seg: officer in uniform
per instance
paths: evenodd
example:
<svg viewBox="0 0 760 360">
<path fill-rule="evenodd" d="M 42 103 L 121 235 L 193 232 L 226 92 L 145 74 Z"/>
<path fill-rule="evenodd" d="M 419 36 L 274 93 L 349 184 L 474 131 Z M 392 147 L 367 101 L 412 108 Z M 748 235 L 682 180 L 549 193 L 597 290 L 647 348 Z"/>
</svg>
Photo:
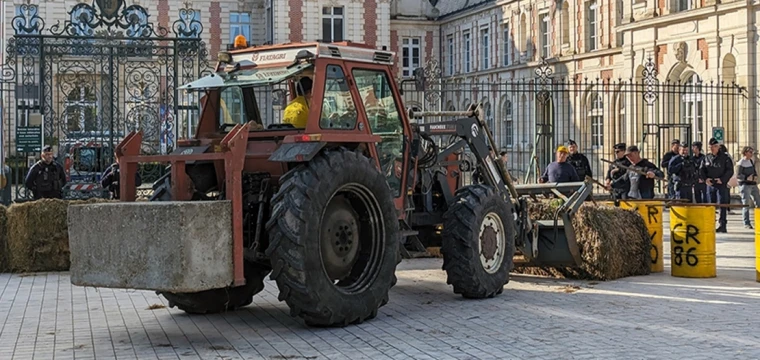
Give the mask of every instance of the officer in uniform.
<svg viewBox="0 0 760 360">
<path fill-rule="evenodd" d="M 119 164 L 119 156 L 115 155 L 116 162 L 106 169 L 102 175 L 100 180 L 101 186 L 111 192 L 113 200 L 120 199 L 120 188 L 119 181 L 120 177 Z M 141 186 L 141 178 L 139 172 L 135 172 L 135 186 Z"/>
<path fill-rule="evenodd" d="M 734 173 L 733 163 L 728 154 L 720 149 L 720 144 L 712 137 L 709 142 L 710 148 L 710 152 L 705 158 L 700 167 L 700 178 L 707 184 L 708 196 L 710 203 L 729 204 L 730 198 L 729 190 L 727 185 Z M 726 217 L 728 208 L 722 207 L 720 211 L 719 227 L 715 231 L 723 234 L 727 232 L 726 225 L 727 221 Z"/>
<path fill-rule="evenodd" d="M 668 168 L 668 173 L 672 175 L 674 190 L 677 199 L 685 199 L 692 203 L 694 202 L 693 187 L 695 184 L 698 177 L 698 168 L 693 158 L 688 153 L 690 148 L 685 144 L 680 144 L 679 155 L 672 158 L 669 163 Z"/>
<path fill-rule="evenodd" d="M 679 139 L 673 139 L 671 142 L 671 150 L 664 154 L 660 166 L 663 170 L 667 171 L 671 159 L 679 155 L 680 141 Z M 673 185 L 674 183 L 673 178 L 673 174 L 668 172 L 667 177 L 667 194 L 666 198 L 671 199 L 675 199 L 675 191 Z"/>
<path fill-rule="evenodd" d="M 66 183 L 66 175 L 63 167 L 58 163 L 53 160 L 53 151 L 51 146 L 47 145 L 43 149 L 40 160 L 31 167 L 25 179 L 25 186 L 32 191 L 34 200 L 45 198 L 52 198 L 63 199 L 62 190 Z"/>
<path fill-rule="evenodd" d="M 618 199 L 627 199 L 630 188 L 630 181 L 628 176 L 626 176 L 626 169 L 617 167 L 611 164 L 607 172 L 606 179 L 606 183 L 607 189 L 612 191 L 615 198 Z M 619 165 L 624 166 L 631 166 L 631 162 L 625 155 L 627 145 L 624 143 L 617 143 L 614 147 L 616 158 L 614 162 Z"/>
<path fill-rule="evenodd" d="M 696 203 L 707 203 L 707 192 L 706 185 L 702 179 L 698 177 L 694 185 L 694 199 Z M 696 141 L 691 144 L 692 152 L 693 153 L 692 158 L 694 162 L 698 169 L 699 169 L 701 165 L 704 160 L 705 156 L 702 152 L 703 145 L 701 141 Z"/>
<path fill-rule="evenodd" d="M 588 176 L 593 177 L 592 171 L 590 165 L 588 158 L 583 154 L 579 153 L 577 145 L 575 141 L 569 138 L 567 148 L 570 154 L 566 161 L 574 167 L 579 178 L 583 181 L 587 175 Z"/>
</svg>

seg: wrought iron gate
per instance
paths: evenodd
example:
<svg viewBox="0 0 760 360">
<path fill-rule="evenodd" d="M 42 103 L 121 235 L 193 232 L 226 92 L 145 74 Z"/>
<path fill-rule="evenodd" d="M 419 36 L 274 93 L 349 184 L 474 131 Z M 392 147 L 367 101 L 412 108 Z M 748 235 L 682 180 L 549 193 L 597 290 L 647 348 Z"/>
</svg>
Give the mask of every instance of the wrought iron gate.
<svg viewBox="0 0 760 360">
<path fill-rule="evenodd" d="M 97 189 L 100 174 L 113 162 L 113 149 L 130 130 L 140 129 L 144 132 L 142 152 L 155 154 L 172 152 L 176 139 L 190 136 L 198 115 L 198 100 L 178 91 L 177 87 L 209 72 L 206 45 L 200 38 L 203 28 L 199 20 L 199 12 L 189 7 L 181 8 L 170 28 L 151 23 L 147 9 L 139 5 L 127 5 L 124 0 L 94 0 L 92 4 L 80 3 L 70 9 L 67 20 L 47 27 L 36 4 L 20 5 L 12 23 L 15 34 L 7 44 L 6 66 L 15 76 L 14 89 L 6 89 L 3 109 L 6 125 L 8 156 L 16 198 L 30 198 L 23 181 L 32 157 L 39 159 L 39 145 L 28 141 L 36 131 L 41 131 L 43 145 L 52 145 L 58 162 L 66 168 L 69 180 L 65 197 L 72 198 L 106 195 L 99 190 L 93 193 L 85 190 Z M 145 185 L 162 175 L 164 166 L 147 164 L 139 169 Z"/>
</svg>

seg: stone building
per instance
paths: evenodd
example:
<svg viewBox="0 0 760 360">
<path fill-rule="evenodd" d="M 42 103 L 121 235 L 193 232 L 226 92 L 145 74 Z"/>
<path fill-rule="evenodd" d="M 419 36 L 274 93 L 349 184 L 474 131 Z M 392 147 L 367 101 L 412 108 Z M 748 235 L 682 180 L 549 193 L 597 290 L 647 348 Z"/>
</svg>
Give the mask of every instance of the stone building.
<svg viewBox="0 0 760 360">
<path fill-rule="evenodd" d="M 17 91 L 5 99 L 22 120 L 31 112 L 46 114 L 45 121 L 72 122 L 61 117 L 67 107 L 94 108 L 94 116 L 80 110 L 80 126 L 89 116 L 97 118 L 96 127 L 114 120 L 139 123 L 167 122 L 163 114 L 177 117 L 178 136 L 189 136 L 197 113 L 197 99 L 162 91 L 199 75 L 240 33 L 252 44 L 310 41 L 355 41 L 398 52 L 397 79 L 409 79 L 416 68 L 426 68 L 425 89 L 417 89 L 413 83 L 403 82 L 405 106 L 429 110 L 463 110 L 470 102 L 482 103 L 499 148 L 510 152 L 510 167 L 522 177 L 533 176 L 552 160 L 555 147 L 572 138 L 592 160 L 597 175 L 604 166 L 600 159 L 612 157 L 612 145 L 620 141 L 643 146 L 645 155 L 657 163 L 672 138 L 707 141 L 716 127 L 724 129 L 724 141 L 734 155 L 740 146 L 757 143 L 758 129 L 752 119 L 756 117 L 756 37 L 753 4 L 736 0 L 467 0 L 230 0 L 181 2 L 166 0 L 43 1 L 35 7 L 47 33 L 58 22 L 81 22 L 83 14 L 95 9 L 94 19 L 102 18 L 104 8 L 116 6 L 123 10 L 135 5 L 145 10 L 130 18 L 164 28 L 181 51 L 191 37 L 202 46 L 207 63 L 201 64 L 192 55 L 179 60 L 177 68 L 165 65 L 165 59 L 142 60 L 144 64 L 157 64 L 157 91 L 131 97 L 124 82 L 130 73 L 123 71 L 118 79 L 90 81 L 92 94 L 78 87 L 80 95 L 69 98 L 72 88 L 64 92 L 58 77 L 48 76 L 48 91 L 44 89 L 45 67 L 36 62 L 38 75 L 24 75 L 21 55 L 4 54 L 3 58 L 16 57 Z M 27 0 L 5 1 L 4 39 L 12 38 L 15 31 L 32 29 L 15 26 Z M 141 105 L 139 112 L 135 106 L 118 104 L 112 113 L 109 98 L 125 99 Z M 64 63 L 57 59 L 49 70 L 60 72 Z M 96 72 L 103 72 L 103 62 L 95 59 Z M 162 110 L 177 103 L 176 112 Z M 98 23 L 96 31 L 108 27 Z"/>
</svg>

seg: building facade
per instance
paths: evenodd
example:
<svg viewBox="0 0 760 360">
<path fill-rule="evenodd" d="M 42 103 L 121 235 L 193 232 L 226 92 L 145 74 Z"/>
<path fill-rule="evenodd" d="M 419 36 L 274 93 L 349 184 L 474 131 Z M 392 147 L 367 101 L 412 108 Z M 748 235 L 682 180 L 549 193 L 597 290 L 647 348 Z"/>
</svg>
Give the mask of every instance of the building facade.
<svg viewBox="0 0 760 360">
<path fill-rule="evenodd" d="M 22 66 L 27 55 L 3 53 L 3 58 L 16 70 L 16 91 L 8 97 L 3 111 L 9 127 L 28 123 L 35 111 L 65 133 L 103 127 L 104 122 L 166 123 L 166 114 L 176 117 L 174 137 L 190 136 L 197 112 L 197 99 L 165 90 L 199 76 L 240 33 L 252 44 L 316 41 L 352 41 L 390 49 L 398 54 L 397 77 L 402 83 L 406 107 L 429 110 L 464 110 L 472 103 L 481 103 L 499 148 L 510 153 L 510 169 L 528 181 L 552 160 L 555 147 L 572 138 L 592 161 L 597 179 L 605 167 L 601 159 L 612 159 L 612 146 L 619 141 L 642 146 L 648 158 L 657 163 L 673 138 L 706 143 L 716 129 L 734 156 L 740 147 L 758 141 L 756 92 L 757 72 L 754 0 L 545 0 L 231 0 L 182 2 L 166 0 L 59 0 L 38 2 L 36 18 L 44 21 L 44 31 L 53 41 L 66 35 L 87 36 L 88 27 L 71 28 L 53 39 L 50 31 L 56 23 L 80 23 L 90 15 L 93 34 L 108 28 L 118 16 L 102 21 L 104 10 L 141 8 L 121 18 L 120 31 L 127 31 L 131 22 L 165 29 L 172 47 L 156 39 L 154 57 L 140 60 L 144 67 L 160 69 L 152 73 L 128 68 L 136 54 L 115 57 L 100 56 L 92 61 L 94 66 L 70 66 L 76 61 L 63 58 L 33 63 L 31 75 Z M 19 19 L 30 20 L 28 1 L 5 1 L 5 40 L 20 32 L 33 32 L 35 27 Z M 131 74 L 140 72 L 142 81 L 159 84 L 136 95 L 129 92 L 136 84 L 124 85 Z M 416 68 L 425 68 L 424 89 L 408 81 Z M 117 68 L 102 65 L 107 59 L 118 60 L 120 76 L 99 76 Z M 134 105 L 110 107 L 107 103 L 116 98 Z M 114 48 L 131 42 L 125 34 Z M 185 49 L 192 39 L 196 53 Z M 80 74 L 66 80 L 66 71 Z M 164 110 L 177 104 L 177 111 Z M 8 144 L 15 138 L 7 134 Z M 173 59 L 176 66 L 165 65 Z"/>
</svg>

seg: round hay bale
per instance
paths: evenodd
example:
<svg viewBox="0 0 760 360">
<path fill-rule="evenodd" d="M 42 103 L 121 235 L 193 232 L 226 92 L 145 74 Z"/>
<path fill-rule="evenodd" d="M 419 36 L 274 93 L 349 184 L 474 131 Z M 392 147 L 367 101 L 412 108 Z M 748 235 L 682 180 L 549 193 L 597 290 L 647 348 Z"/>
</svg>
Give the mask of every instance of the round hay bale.
<svg viewBox="0 0 760 360">
<path fill-rule="evenodd" d="M 84 200 L 43 199 L 11 205 L 8 209 L 7 214 L 8 234 L 7 238 L 9 266 L 12 272 L 68 271 L 70 265 L 67 218 L 67 209 L 70 204 L 80 204 L 106 202 L 111 200 L 97 198 Z"/>
<path fill-rule="evenodd" d="M 612 280 L 628 276 L 645 275 L 650 274 L 650 240 L 644 219 L 635 211 L 590 203 L 584 203 L 573 218 L 573 226 L 583 262 L 579 268 L 527 267 L 515 267 L 513 272 L 517 273 L 564 278 L 592 280 Z M 531 203 L 529 212 L 533 220 L 547 220 L 553 218 L 556 207 L 546 203 Z"/>
</svg>

